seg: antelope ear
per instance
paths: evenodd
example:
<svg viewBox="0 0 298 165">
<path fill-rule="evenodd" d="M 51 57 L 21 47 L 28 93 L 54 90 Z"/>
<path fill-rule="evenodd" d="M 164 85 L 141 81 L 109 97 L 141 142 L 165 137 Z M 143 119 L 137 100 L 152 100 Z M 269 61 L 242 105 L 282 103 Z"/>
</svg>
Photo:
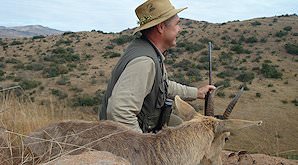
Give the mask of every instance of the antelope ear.
<svg viewBox="0 0 298 165">
<path fill-rule="evenodd" d="M 186 102 L 181 99 L 177 94 L 175 97 L 175 103 L 177 111 L 177 115 L 185 121 L 191 120 L 194 116 L 200 114 L 198 113 L 197 113 L 193 107 Z"/>
<path fill-rule="evenodd" d="M 247 120 L 233 119 L 229 119 L 225 120 L 220 120 L 218 125 L 217 125 L 215 129 L 215 133 L 230 132 L 234 132 L 232 131 L 237 130 L 249 127 L 256 126 L 260 126 L 262 123 L 262 121 L 251 121 Z"/>
</svg>

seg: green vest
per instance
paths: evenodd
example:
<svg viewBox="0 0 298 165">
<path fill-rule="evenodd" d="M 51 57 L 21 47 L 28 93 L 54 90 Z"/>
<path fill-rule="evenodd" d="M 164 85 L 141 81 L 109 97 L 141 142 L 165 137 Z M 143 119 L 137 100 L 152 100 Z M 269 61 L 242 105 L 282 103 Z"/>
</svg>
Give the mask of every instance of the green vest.
<svg viewBox="0 0 298 165">
<path fill-rule="evenodd" d="M 102 107 L 99 116 L 100 120 L 107 120 L 107 108 L 108 100 L 112 93 L 115 84 L 129 62 L 134 59 L 138 57 L 145 56 L 149 57 L 153 60 L 155 64 L 155 68 L 156 72 L 153 86 L 150 93 L 145 97 L 142 106 L 140 113 L 137 116 L 140 127 L 143 132 L 150 132 L 156 128 L 159 123 L 161 113 L 161 109 L 165 103 L 167 92 L 167 86 L 166 80 L 163 79 L 163 75 L 164 73 L 162 65 L 161 55 L 155 46 L 145 39 L 136 39 L 129 45 L 124 54 L 120 59 L 112 72 L 111 80 L 110 78 L 105 95 L 102 103 Z"/>
</svg>

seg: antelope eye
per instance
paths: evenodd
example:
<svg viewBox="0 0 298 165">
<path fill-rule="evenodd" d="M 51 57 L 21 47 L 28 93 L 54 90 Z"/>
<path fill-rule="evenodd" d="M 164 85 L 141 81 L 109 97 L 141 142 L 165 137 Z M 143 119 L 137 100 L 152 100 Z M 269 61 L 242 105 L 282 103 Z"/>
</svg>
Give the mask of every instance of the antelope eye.
<svg viewBox="0 0 298 165">
<path fill-rule="evenodd" d="M 230 139 L 227 137 L 224 139 L 225 141 L 226 142 Z"/>
</svg>

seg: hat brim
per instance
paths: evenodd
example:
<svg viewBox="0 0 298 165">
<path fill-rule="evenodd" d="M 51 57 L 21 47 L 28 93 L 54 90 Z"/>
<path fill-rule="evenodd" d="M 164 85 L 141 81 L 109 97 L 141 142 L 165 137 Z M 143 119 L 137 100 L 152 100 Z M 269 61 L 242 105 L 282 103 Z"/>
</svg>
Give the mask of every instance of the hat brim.
<svg viewBox="0 0 298 165">
<path fill-rule="evenodd" d="M 186 7 L 178 9 L 174 9 L 169 12 L 165 15 L 164 15 L 161 17 L 153 20 L 136 28 L 133 33 L 134 34 L 142 30 L 147 29 L 156 25 L 163 22 L 168 19 L 180 12 L 188 8 Z"/>
</svg>

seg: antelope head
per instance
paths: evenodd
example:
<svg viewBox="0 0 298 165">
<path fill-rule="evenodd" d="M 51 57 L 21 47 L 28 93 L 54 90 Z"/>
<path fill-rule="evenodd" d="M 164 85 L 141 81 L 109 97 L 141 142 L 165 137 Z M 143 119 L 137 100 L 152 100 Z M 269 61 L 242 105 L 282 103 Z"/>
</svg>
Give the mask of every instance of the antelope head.
<svg viewBox="0 0 298 165">
<path fill-rule="evenodd" d="M 175 102 L 177 111 L 177 115 L 183 119 L 184 121 L 193 120 L 200 122 L 206 123 L 206 127 L 210 127 L 213 131 L 214 135 L 214 139 L 209 139 L 212 141 L 209 149 L 204 156 L 200 163 L 206 165 L 221 165 L 222 163 L 221 156 L 221 152 L 232 131 L 254 126 L 260 126 L 262 123 L 262 121 L 252 121 L 236 119 L 228 119 L 229 115 L 244 89 L 241 90 L 230 103 L 225 111 L 221 117 L 216 118 L 213 116 L 204 116 L 197 112 L 196 112 L 194 108 L 186 102 L 182 100 L 179 96 L 175 96 Z M 216 93 L 212 93 L 211 100 L 209 106 L 212 109 L 208 109 L 213 112 L 213 97 Z M 225 120 L 218 119 L 220 118 L 225 119 Z"/>
</svg>

